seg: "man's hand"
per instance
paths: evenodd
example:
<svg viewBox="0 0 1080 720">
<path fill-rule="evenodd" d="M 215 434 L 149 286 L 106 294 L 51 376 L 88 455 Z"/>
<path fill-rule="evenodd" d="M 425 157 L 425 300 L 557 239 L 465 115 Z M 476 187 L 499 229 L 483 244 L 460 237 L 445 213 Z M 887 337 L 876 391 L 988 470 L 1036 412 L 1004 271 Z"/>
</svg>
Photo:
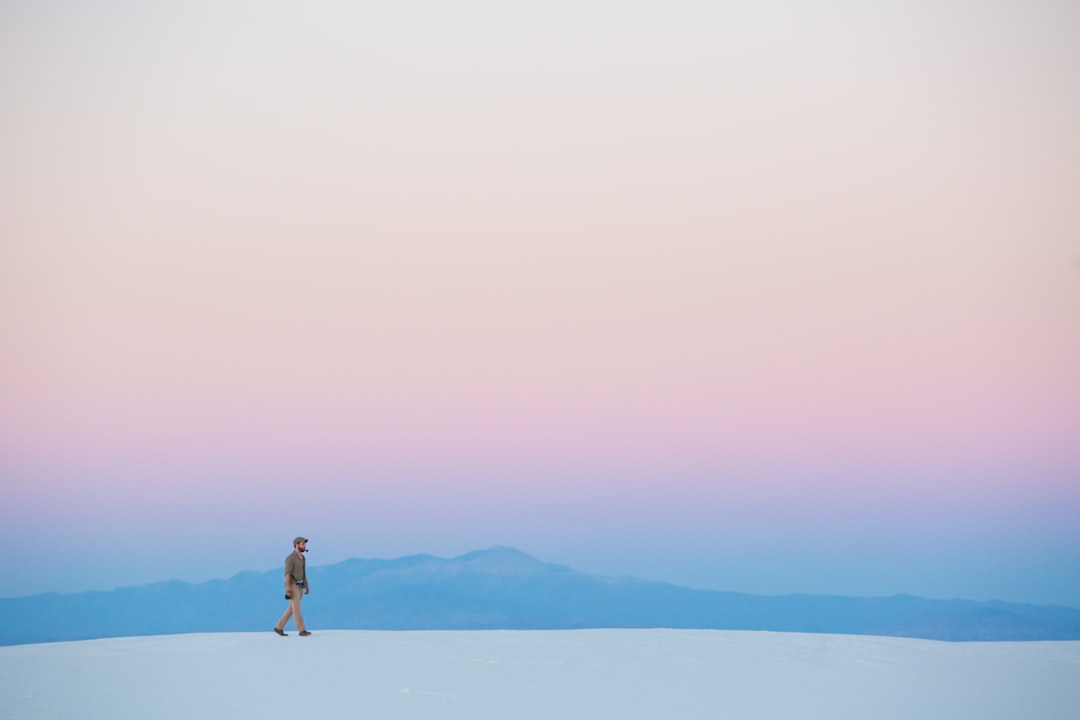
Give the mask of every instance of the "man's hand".
<svg viewBox="0 0 1080 720">
<path fill-rule="evenodd" d="M 291 593 L 290 591 L 286 591 L 285 595 L 285 599 L 290 600 L 291 600 Z"/>
</svg>

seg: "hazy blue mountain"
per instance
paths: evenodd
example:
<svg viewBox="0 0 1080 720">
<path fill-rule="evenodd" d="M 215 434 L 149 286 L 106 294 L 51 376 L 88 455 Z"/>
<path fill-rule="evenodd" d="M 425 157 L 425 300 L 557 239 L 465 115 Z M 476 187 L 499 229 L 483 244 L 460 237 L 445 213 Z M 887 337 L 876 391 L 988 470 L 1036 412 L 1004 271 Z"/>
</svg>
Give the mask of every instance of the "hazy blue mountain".
<svg viewBox="0 0 1080 720">
<path fill-rule="evenodd" d="M 308 568 L 314 592 L 305 599 L 305 616 L 311 628 L 370 629 L 471 629 L 700 628 L 884 635 L 950 640 L 1049 640 L 1080 639 L 1080 610 L 1071 608 L 957 600 L 944 601 L 905 596 L 866 598 L 798 595 L 768 596 L 689 589 L 663 583 L 583 574 L 564 566 L 545 563 L 515 549 L 499 546 L 449 559 L 419 555 L 390 560 L 348 560 L 334 565 Z M 174 581 L 103 592 L 40 595 L 0 600 L 0 614 L 6 621 L 0 632 L 0 645 L 119 636 L 203 632 L 270 630 L 285 607 L 280 569 L 242 573 L 231 578 L 196 584 Z"/>
</svg>

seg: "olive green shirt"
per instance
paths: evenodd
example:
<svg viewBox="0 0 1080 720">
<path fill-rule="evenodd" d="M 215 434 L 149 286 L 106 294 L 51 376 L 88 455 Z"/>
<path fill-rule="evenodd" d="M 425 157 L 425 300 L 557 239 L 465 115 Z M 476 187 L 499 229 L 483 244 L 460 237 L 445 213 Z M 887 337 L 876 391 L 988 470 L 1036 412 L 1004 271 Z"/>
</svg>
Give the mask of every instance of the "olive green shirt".
<svg viewBox="0 0 1080 720">
<path fill-rule="evenodd" d="M 306 583 L 306 559 L 300 554 L 293 552 L 288 555 L 285 560 L 285 574 L 291 577 L 295 583 Z"/>
</svg>

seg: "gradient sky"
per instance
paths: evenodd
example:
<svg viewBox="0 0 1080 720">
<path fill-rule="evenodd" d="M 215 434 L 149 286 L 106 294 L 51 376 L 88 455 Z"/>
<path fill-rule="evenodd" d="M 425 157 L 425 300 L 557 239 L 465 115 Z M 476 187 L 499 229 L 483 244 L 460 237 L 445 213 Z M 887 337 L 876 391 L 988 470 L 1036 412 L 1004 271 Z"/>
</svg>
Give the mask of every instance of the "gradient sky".
<svg viewBox="0 0 1080 720">
<path fill-rule="evenodd" d="M 279 565 L 295 534 L 309 536 L 312 563 L 423 552 L 446 556 L 501 543 L 583 570 L 737 591 L 987 598 L 1080 605 L 1080 5 L 1063 0 L 892 2 L 277 2 L 5 1 L 0 12 L 0 542 L 17 553 L 0 596 L 97 589 L 175 578 L 196 581 Z"/>
</svg>

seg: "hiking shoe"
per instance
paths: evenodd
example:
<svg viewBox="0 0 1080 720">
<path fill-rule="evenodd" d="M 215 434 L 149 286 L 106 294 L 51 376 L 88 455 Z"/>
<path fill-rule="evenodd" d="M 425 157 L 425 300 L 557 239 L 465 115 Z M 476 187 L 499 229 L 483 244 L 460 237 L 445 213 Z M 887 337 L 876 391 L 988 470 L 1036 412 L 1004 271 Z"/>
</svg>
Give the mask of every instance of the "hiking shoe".
<svg viewBox="0 0 1080 720">
<path fill-rule="evenodd" d="M 284 637 L 288 635 L 286 633 L 281 629 L 274 627 L 274 632 L 280 636 Z"/>
<path fill-rule="evenodd" d="M 306 630 L 302 630 L 304 631 L 299 632 L 299 636 L 303 637 L 310 636 L 312 633 Z"/>
</svg>

